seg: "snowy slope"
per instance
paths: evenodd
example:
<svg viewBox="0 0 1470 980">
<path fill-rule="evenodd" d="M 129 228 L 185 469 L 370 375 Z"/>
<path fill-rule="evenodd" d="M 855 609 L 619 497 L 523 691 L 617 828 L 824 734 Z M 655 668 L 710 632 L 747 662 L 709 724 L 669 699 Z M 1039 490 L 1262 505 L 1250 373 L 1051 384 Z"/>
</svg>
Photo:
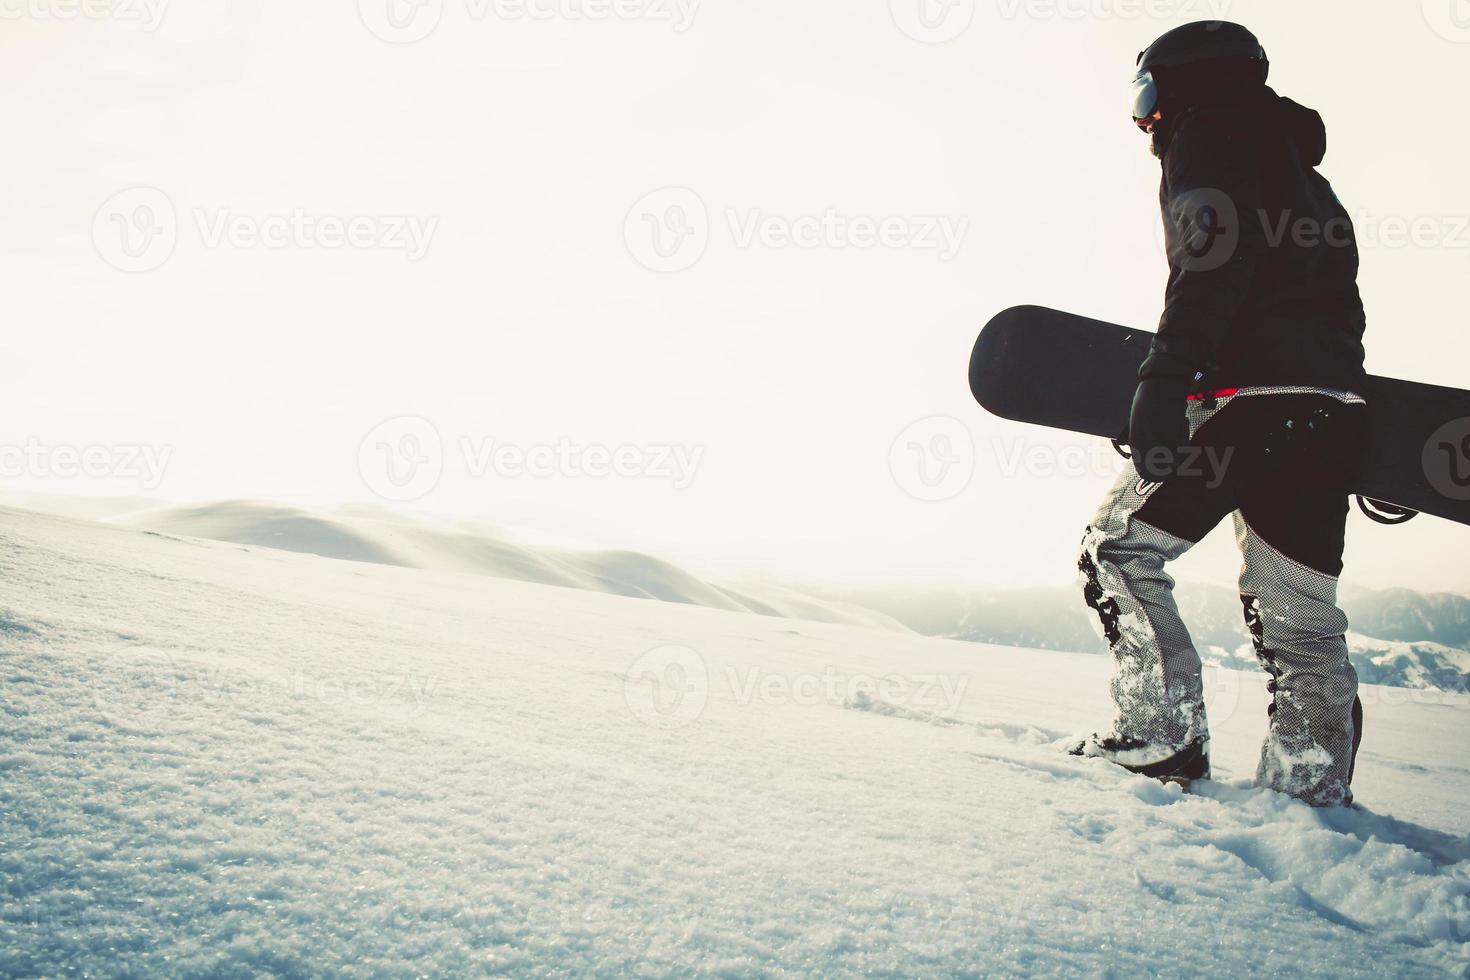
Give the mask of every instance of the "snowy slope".
<svg viewBox="0 0 1470 980">
<path fill-rule="evenodd" d="M 333 558 L 440 571 L 467 572 L 543 584 L 724 609 L 906 631 L 906 627 L 884 614 L 842 601 L 819 599 L 777 587 L 755 584 L 733 588 L 706 582 L 673 564 L 645 554 L 624 550 L 578 551 L 529 545 L 514 541 L 492 528 L 462 524 L 437 525 L 360 510 L 320 514 L 274 503 L 247 500 L 184 506 L 153 507 L 109 517 L 124 526 L 220 541 L 263 546 Z"/>
<path fill-rule="evenodd" d="M 1265 699 L 1255 675 L 1215 670 L 1209 679 L 1222 781 L 1191 797 L 1047 745 L 1104 717 L 1103 658 L 994 648 L 849 626 L 801 622 L 459 574 L 357 563 L 0 511 L 0 975 L 83 973 L 176 976 L 638 973 L 642 975 L 1162 975 L 1431 976 L 1464 971 L 1470 934 L 1465 696 L 1368 688 L 1369 728 L 1356 789 L 1373 812 L 1324 814 L 1235 785 L 1249 775 Z"/>
</svg>

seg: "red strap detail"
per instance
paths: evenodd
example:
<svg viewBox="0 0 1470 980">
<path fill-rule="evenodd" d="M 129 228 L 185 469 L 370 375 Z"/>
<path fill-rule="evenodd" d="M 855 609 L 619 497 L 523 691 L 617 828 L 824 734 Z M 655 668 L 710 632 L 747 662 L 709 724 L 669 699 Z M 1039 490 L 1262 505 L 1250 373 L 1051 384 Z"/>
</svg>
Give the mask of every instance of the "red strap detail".
<svg viewBox="0 0 1470 980">
<path fill-rule="evenodd" d="M 1239 392 L 1240 388 L 1227 388 L 1215 390 L 1209 393 L 1213 397 L 1218 399 L 1229 397 L 1235 395 Z M 1203 400 L 1204 394 L 1193 394 L 1188 396 L 1189 401 Z"/>
</svg>

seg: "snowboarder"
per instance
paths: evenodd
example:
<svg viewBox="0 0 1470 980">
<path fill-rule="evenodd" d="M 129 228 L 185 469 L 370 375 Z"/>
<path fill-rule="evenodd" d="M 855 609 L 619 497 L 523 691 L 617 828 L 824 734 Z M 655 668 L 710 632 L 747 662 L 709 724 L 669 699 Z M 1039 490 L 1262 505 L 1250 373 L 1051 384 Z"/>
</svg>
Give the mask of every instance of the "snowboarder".
<svg viewBox="0 0 1470 980">
<path fill-rule="evenodd" d="M 1244 561 L 1238 588 L 1258 659 L 1270 677 L 1269 725 L 1256 782 L 1318 806 L 1346 805 L 1362 724 L 1356 677 L 1345 642 L 1346 618 L 1336 605 L 1351 477 L 1365 433 L 1364 310 L 1357 287 L 1358 253 L 1351 219 L 1317 168 L 1326 153 L 1325 129 L 1319 114 L 1277 94 L 1266 83 L 1270 63 L 1257 37 L 1240 25 L 1209 20 L 1172 29 L 1139 55 L 1133 93 L 1133 121 L 1148 134 L 1162 169 L 1161 201 L 1170 269 L 1162 318 L 1136 388 L 1127 438 L 1135 468 L 1113 486 L 1086 532 L 1080 561 L 1086 601 L 1098 617 L 1116 664 L 1110 688 L 1117 712 L 1112 729 L 1072 747 L 1073 754 L 1099 756 L 1146 775 L 1185 781 L 1209 776 L 1209 742 L 1199 657 L 1176 607 L 1165 563 L 1181 556 L 1229 514 Z"/>
</svg>

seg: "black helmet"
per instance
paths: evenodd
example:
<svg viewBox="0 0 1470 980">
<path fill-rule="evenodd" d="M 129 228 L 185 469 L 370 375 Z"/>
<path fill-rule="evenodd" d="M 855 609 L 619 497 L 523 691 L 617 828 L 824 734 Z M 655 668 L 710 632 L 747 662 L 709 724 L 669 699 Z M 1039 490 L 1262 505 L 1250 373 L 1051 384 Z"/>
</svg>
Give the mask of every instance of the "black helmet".
<svg viewBox="0 0 1470 980">
<path fill-rule="evenodd" d="M 1132 114 L 1135 121 L 1149 118 L 1170 97 L 1171 82 L 1195 71 L 1217 68 L 1222 74 L 1234 69 L 1244 69 L 1230 74 L 1264 84 L 1269 68 L 1269 63 L 1264 48 L 1254 34 L 1243 26 L 1225 21 L 1202 21 L 1185 25 L 1166 32 L 1137 57 L 1137 72 L 1132 85 Z"/>
</svg>

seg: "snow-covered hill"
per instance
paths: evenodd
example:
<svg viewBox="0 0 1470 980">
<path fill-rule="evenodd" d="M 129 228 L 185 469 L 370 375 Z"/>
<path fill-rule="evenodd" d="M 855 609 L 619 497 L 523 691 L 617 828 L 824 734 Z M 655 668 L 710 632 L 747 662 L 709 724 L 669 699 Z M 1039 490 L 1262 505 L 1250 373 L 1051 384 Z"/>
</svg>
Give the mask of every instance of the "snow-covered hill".
<svg viewBox="0 0 1470 980">
<path fill-rule="evenodd" d="M 348 560 L 443 571 L 461 571 L 536 583 L 791 618 L 859 625 L 1030 648 L 1099 653 L 1107 652 L 1075 589 L 1045 588 L 1004 592 L 891 587 L 832 593 L 749 581 L 736 585 L 708 582 L 667 561 L 632 551 L 579 551 L 521 543 L 502 530 L 480 524 L 412 519 L 376 508 L 358 507 L 320 513 L 262 501 L 226 501 L 188 506 L 162 505 L 139 498 L 90 498 L 12 494 L 34 510 L 180 535 L 259 546 Z M 1462 637 L 1470 600 L 1451 595 L 1422 595 L 1405 590 L 1377 590 L 1345 589 L 1349 618 L 1360 627 L 1351 641 L 1353 661 L 1363 679 L 1386 686 L 1470 693 L 1470 652 L 1425 639 L 1432 636 Z M 1244 636 L 1237 597 L 1229 589 L 1188 583 L 1175 593 L 1194 637 L 1218 664 L 1238 669 L 1255 669 L 1255 658 Z M 1386 641 L 1377 636 L 1412 637 L 1425 642 Z"/>
<path fill-rule="evenodd" d="M 1356 789 L 1371 812 L 1321 813 L 1245 787 L 1265 715 L 1258 675 L 1214 670 L 1209 679 L 1220 781 L 1192 796 L 1053 749 L 1054 740 L 1104 716 L 1104 658 L 986 647 L 848 625 L 802 622 L 454 573 L 350 562 L 0 510 L 0 975 L 275 976 L 512 973 L 519 975 L 1156 975 L 1431 976 L 1465 969 L 1470 931 L 1470 773 L 1464 761 L 1470 698 L 1367 687 L 1368 726 Z"/>
<path fill-rule="evenodd" d="M 327 514 L 261 501 L 226 501 L 190 506 L 166 506 L 115 514 L 110 519 L 125 526 L 212 540 L 262 546 L 332 558 L 431 570 L 468 572 L 521 581 L 769 615 L 906 630 L 900 623 L 884 614 L 846 602 L 820 599 L 776 586 L 751 584 L 733 587 L 709 583 L 672 564 L 652 556 L 625 550 L 581 551 L 535 546 L 513 541 L 495 528 L 461 523 L 428 524 L 362 508 Z"/>
</svg>

